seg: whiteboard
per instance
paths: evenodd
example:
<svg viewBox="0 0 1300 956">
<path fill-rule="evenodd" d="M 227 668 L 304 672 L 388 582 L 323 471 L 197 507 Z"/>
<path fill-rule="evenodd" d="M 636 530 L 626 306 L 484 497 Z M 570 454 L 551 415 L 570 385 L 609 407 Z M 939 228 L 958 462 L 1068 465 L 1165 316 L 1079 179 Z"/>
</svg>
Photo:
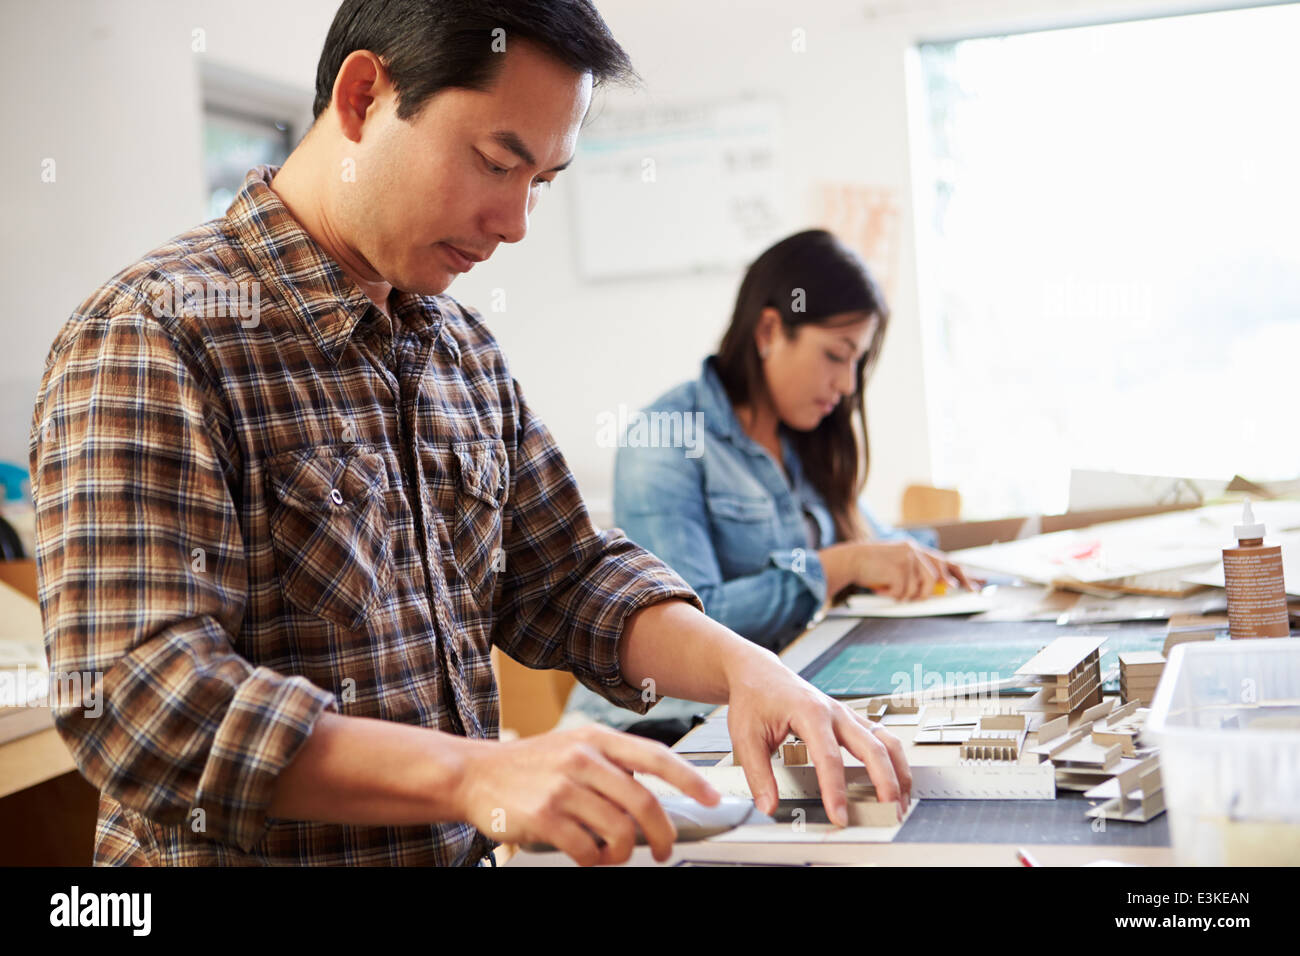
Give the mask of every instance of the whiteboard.
<svg viewBox="0 0 1300 956">
<path fill-rule="evenodd" d="M 586 279 L 634 277 L 729 268 L 747 264 L 785 233 L 780 107 L 770 100 L 750 100 L 724 104 L 697 104 L 605 111 L 582 136 L 573 170 L 578 271 Z"/>
</svg>

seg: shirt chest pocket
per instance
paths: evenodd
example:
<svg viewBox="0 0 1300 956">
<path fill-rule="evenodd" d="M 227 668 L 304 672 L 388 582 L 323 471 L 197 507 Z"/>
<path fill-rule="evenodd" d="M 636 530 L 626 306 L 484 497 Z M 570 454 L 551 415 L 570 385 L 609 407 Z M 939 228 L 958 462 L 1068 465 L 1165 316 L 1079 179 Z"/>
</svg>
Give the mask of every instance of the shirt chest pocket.
<svg viewBox="0 0 1300 956">
<path fill-rule="evenodd" d="M 388 591 L 393 572 L 385 494 L 389 485 L 383 456 L 354 447 L 346 451 L 315 449 L 275 456 L 265 463 L 270 495 L 270 532 L 285 600 L 306 613 L 324 618 L 350 630 L 360 629 Z"/>
<path fill-rule="evenodd" d="M 440 468 L 447 479 L 436 483 L 437 505 L 448 528 L 454 569 L 480 601 L 484 598 L 483 589 L 492 585 L 497 571 L 504 570 L 502 511 L 508 490 L 509 468 L 504 444 L 499 438 L 453 442 Z"/>
<path fill-rule="evenodd" d="M 780 546 L 776 526 L 776 504 L 770 497 L 754 497 L 711 491 L 706 498 L 713 527 L 715 548 L 724 576 L 748 574 L 760 569 L 767 561 L 770 551 Z"/>
</svg>

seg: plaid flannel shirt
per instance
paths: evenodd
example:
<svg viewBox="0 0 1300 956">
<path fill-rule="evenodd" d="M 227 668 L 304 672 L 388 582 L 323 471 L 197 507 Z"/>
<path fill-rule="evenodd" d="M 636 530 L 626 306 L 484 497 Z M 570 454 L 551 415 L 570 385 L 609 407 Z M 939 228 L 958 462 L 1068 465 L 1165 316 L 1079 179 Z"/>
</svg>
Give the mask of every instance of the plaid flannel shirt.
<svg viewBox="0 0 1300 956">
<path fill-rule="evenodd" d="M 644 712 L 641 690 L 621 678 L 616 647 L 629 613 L 668 598 L 700 602 L 678 575 L 616 531 L 596 532 L 571 474 L 545 426 L 530 412 L 497 344 L 477 314 L 447 297 L 394 293 L 392 324 L 296 222 L 269 186 L 275 168 L 255 168 L 225 216 L 181 235 L 118 274 L 80 306 L 57 336 L 47 359 L 30 432 L 40 602 L 51 672 L 101 681 L 102 716 L 60 699 L 55 723 L 83 775 L 101 791 L 95 864 L 474 864 L 493 844 L 467 823 L 360 827 L 270 818 L 266 811 L 276 782 L 324 710 L 412 724 L 477 738 L 497 736 L 500 704 L 489 657 L 492 644 L 532 668 L 564 668 L 613 701 Z"/>
</svg>

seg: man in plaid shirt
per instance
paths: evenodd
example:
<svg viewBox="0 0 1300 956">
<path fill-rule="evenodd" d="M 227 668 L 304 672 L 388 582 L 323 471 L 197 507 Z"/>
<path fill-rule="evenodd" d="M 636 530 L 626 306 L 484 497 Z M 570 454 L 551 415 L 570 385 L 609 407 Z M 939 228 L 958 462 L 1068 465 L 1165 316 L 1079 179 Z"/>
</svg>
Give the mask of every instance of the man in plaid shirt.
<svg viewBox="0 0 1300 956">
<path fill-rule="evenodd" d="M 177 237 L 113 277 L 74 313 L 51 346 L 30 432 L 41 604 L 51 669 L 102 681 L 103 716 L 60 706 L 55 720 L 83 775 L 100 790 L 96 864 L 475 864 L 499 841 L 552 843 L 583 864 L 627 860 L 639 826 L 661 860 L 676 834 L 660 805 L 628 772 L 652 772 L 706 804 L 718 797 L 697 772 L 659 743 L 598 728 L 498 742 L 498 697 L 488 655 L 494 645 L 530 667 L 567 669 L 604 697 L 643 712 L 657 694 L 730 704 L 730 732 L 761 809 L 774 809 L 777 791 L 766 758 L 791 730 L 810 743 L 831 820 L 846 819 L 840 744 L 865 761 L 883 799 L 907 799 L 911 780 L 898 741 L 804 683 L 773 656 L 704 616 L 696 596 L 670 569 L 616 531 L 595 531 L 570 471 L 477 313 L 442 294 L 455 276 L 526 233 L 528 216 L 544 187 L 570 162 L 594 84 L 632 75 L 627 59 L 588 0 L 347 0 L 335 16 L 317 72 L 316 124 L 280 169 L 254 168 L 225 216 Z"/>
</svg>

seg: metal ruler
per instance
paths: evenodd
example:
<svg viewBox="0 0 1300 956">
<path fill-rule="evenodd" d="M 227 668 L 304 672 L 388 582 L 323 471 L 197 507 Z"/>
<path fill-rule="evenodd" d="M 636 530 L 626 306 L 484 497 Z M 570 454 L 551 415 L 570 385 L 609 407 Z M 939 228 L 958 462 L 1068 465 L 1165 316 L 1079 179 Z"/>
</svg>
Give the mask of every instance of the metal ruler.
<svg viewBox="0 0 1300 956">
<path fill-rule="evenodd" d="M 912 766 L 913 797 L 936 799 L 1015 799 L 1036 800 L 1056 798 L 1055 768 L 1049 761 L 1035 765 L 973 761 L 946 766 Z M 773 763 L 779 799 L 820 799 L 821 794 L 814 766 L 788 767 Z M 722 795 L 747 797 L 751 796 L 743 767 L 729 766 L 696 768 Z M 657 777 L 637 773 L 636 778 L 655 794 L 676 795 L 679 791 Z M 851 786 L 872 784 L 864 766 L 847 766 L 845 770 L 846 783 Z"/>
<path fill-rule="evenodd" d="M 1055 768 L 1049 761 L 1036 765 L 972 761 L 947 766 L 912 766 L 913 794 L 918 797 L 937 799 L 1020 799 L 1029 800 L 1056 799 Z"/>
</svg>

